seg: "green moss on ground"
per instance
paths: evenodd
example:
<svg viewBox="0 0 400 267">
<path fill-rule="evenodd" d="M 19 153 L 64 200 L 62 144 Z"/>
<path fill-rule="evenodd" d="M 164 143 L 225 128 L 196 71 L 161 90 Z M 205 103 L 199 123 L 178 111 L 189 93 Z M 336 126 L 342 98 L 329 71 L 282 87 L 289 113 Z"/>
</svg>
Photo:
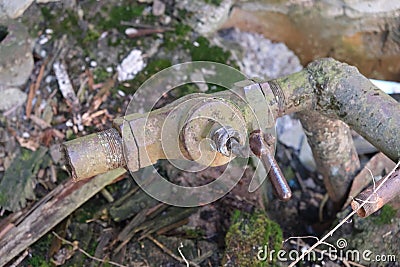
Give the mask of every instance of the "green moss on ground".
<svg viewBox="0 0 400 267">
<path fill-rule="evenodd" d="M 393 218 L 396 216 L 397 210 L 395 209 L 391 206 L 387 204 L 381 208 L 379 216 L 375 217 L 371 217 L 373 223 L 379 225 L 390 224 Z"/>
<path fill-rule="evenodd" d="M 128 94 L 133 94 L 145 81 L 158 72 L 162 70 L 171 66 L 172 64 L 170 60 L 166 59 L 151 59 L 147 64 L 145 68 L 137 74 L 133 80 L 128 81 L 123 84 L 119 84 L 115 89 L 115 91 L 120 90 Z"/>
<path fill-rule="evenodd" d="M 122 21 L 128 22 L 142 15 L 145 5 L 136 3 L 131 5 L 112 6 L 110 10 L 104 10 L 109 15 L 104 19 L 99 20 L 97 25 L 103 30 L 109 30 L 114 28 L 120 30 L 118 31 L 123 31 L 126 26 L 122 25 L 121 22 Z"/>
<path fill-rule="evenodd" d="M 32 253 L 30 257 L 27 260 L 28 265 L 34 267 L 48 267 L 53 266 L 51 265 L 49 260 L 46 256 L 51 246 L 53 235 L 49 233 L 50 234 L 48 234 L 44 236 L 31 246 L 31 250 L 35 253 Z"/>
<path fill-rule="evenodd" d="M 222 2 L 222 0 L 204 0 L 205 3 L 210 4 L 217 6 L 219 6 Z"/>
<path fill-rule="evenodd" d="M 220 63 L 225 63 L 229 62 L 229 57 L 230 59 L 231 53 L 228 51 L 224 51 L 221 47 L 215 46 L 210 44 L 209 40 L 207 38 L 200 36 L 194 41 L 198 44 L 197 45 L 189 44 L 191 45 L 186 47 L 188 47 L 193 61 L 212 61 Z"/>
<path fill-rule="evenodd" d="M 275 257 L 271 262 L 267 260 L 263 261 L 258 259 L 257 255 L 261 249 L 267 247 L 269 251 L 273 250 L 277 251 L 281 249 L 283 238 L 281 229 L 279 225 L 267 218 L 265 214 L 261 212 L 256 212 L 252 214 L 248 214 L 236 211 L 232 217 L 232 222 L 225 239 L 226 248 L 222 266 L 258 266 L 262 267 L 269 266 L 275 266 L 276 261 Z"/>
</svg>

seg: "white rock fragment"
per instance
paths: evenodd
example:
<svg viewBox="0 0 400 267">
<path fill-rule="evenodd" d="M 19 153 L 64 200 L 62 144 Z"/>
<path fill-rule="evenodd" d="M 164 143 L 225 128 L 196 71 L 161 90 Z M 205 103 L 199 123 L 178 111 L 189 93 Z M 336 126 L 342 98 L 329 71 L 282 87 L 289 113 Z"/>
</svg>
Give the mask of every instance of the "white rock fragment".
<svg viewBox="0 0 400 267">
<path fill-rule="evenodd" d="M 160 16 L 164 14 L 165 12 L 166 6 L 162 1 L 158 0 L 154 0 L 152 8 L 152 12 L 154 16 Z"/>
<path fill-rule="evenodd" d="M 164 15 L 166 16 L 161 17 L 160 22 L 164 25 L 168 25 L 171 21 L 172 20 L 170 16 Z"/>
<path fill-rule="evenodd" d="M 55 77 L 50 75 L 48 75 L 47 77 L 46 75 L 45 82 L 46 84 L 50 84 L 53 80 L 54 82 Z"/>
<path fill-rule="evenodd" d="M 65 65 L 60 62 L 61 61 L 56 61 L 53 65 L 53 69 L 58 82 L 59 88 L 64 98 L 71 103 L 73 108 L 75 111 L 79 110 L 80 102 L 79 104 L 79 99 L 78 99 L 74 90 Z"/>
<path fill-rule="evenodd" d="M 126 96 L 125 92 L 121 91 L 123 90 L 119 90 L 117 91 L 118 95 L 122 96 L 120 97 L 125 97 Z"/>
<path fill-rule="evenodd" d="M 103 39 L 107 37 L 108 36 L 108 32 L 104 32 L 101 34 L 99 39 Z"/>
<path fill-rule="evenodd" d="M 308 143 L 307 138 L 303 139 L 302 145 L 298 156 L 300 161 L 308 170 L 312 172 L 316 170 L 317 168 L 317 166 L 314 158 L 312 152 L 310 145 Z"/>
<path fill-rule="evenodd" d="M 69 120 L 64 124 L 68 127 L 72 127 L 74 125 L 71 120 Z"/>
<path fill-rule="evenodd" d="M 142 53 L 141 51 L 137 49 L 133 49 L 127 57 L 123 59 L 121 63 L 117 66 L 118 78 L 119 82 L 130 80 L 134 78 L 138 72 L 140 72 L 146 65 L 143 59 Z"/>
<path fill-rule="evenodd" d="M 301 146 L 303 141 L 306 137 L 301 124 L 299 120 L 293 118 L 289 115 L 285 115 L 285 116 L 278 118 L 276 122 L 276 129 L 278 138 L 281 143 L 288 147 L 292 148 L 296 151 L 300 151 Z"/>
<path fill-rule="evenodd" d="M 302 127 L 301 122 L 297 119 L 292 118 L 290 115 L 286 115 L 277 119 L 276 128 L 278 140 L 283 144 L 288 147 L 292 148 L 298 156 L 301 163 L 310 171 L 316 171 L 316 164 L 312 152 L 311 148 L 307 142 L 307 138 Z"/>
<path fill-rule="evenodd" d="M 129 27 L 131 28 L 127 28 L 125 31 L 125 33 L 127 36 L 136 34 L 138 31 L 137 29 L 133 28 Z"/>
<path fill-rule="evenodd" d="M 46 44 L 49 40 L 49 38 L 47 36 L 43 35 L 39 37 L 39 39 L 38 43 L 41 45 L 42 45 Z"/>
</svg>

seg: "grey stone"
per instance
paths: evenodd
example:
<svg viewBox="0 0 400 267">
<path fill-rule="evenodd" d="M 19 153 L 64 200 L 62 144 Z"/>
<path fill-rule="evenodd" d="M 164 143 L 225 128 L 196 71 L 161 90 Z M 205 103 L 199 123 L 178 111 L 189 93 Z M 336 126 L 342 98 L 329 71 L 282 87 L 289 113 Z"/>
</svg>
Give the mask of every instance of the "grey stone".
<svg viewBox="0 0 400 267">
<path fill-rule="evenodd" d="M 0 86 L 6 87 L 15 86 L 19 86 L 25 84 L 31 73 L 33 68 L 32 42 L 26 28 L 19 22 L 12 20 L 0 20 L 0 26 L 2 26 L 3 38 L 0 42 Z"/>
<path fill-rule="evenodd" d="M 13 19 L 18 17 L 22 15 L 25 10 L 32 4 L 34 0 L 0 0 L 0 20 L 3 19 L 11 18 Z"/>
<path fill-rule="evenodd" d="M 190 18 L 186 18 L 186 22 L 196 31 L 201 34 L 205 35 L 209 35 L 217 31 L 228 18 L 230 10 L 234 3 L 234 0 L 223 0 L 218 6 L 211 4 L 209 4 L 204 1 L 181 0 L 177 2 L 177 7 L 180 9 L 184 9 L 190 12 L 193 12 L 193 16 L 190 16 Z"/>
<path fill-rule="evenodd" d="M 34 1 L 35 0 L 0 0 L 0 20 L 9 18 L 14 19 L 20 17 L 24 12 Z M 43 4 L 41 3 L 57 2 L 61 0 L 36 0 L 36 4 L 37 3 Z"/>
<path fill-rule="evenodd" d="M 21 105 L 25 102 L 27 98 L 27 94 L 16 88 L 11 87 L 0 91 L 0 111 L 6 111 L 16 106 L 20 106 Z"/>
<path fill-rule="evenodd" d="M 45 3 L 54 2 L 58 2 L 61 0 L 36 0 L 36 3 Z"/>
<path fill-rule="evenodd" d="M 154 0 L 152 8 L 152 12 L 154 16 L 160 16 L 164 14 L 165 12 L 166 6 L 162 1 L 158 0 Z"/>
<path fill-rule="evenodd" d="M 301 163 L 310 171 L 316 171 L 316 164 L 310 147 L 307 141 L 307 138 L 305 134 L 301 124 L 299 120 L 295 119 L 288 115 L 282 117 L 277 119 L 276 127 L 278 140 L 283 144 L 288 147 L 293 148 L 295 152 L 298 156 Z"/>
<path fill-rule="evenodd" d="M 276 126 L 277 136 L 279 141 L 286 146 L 292 148 L 296 151 L 299 151 L 302 145 L 302 142 L 306 137 L 301 124 L 299 120 L 295 119 L 288 115 L 286 115 L 277 119 Z"/>
<path fill-rule="evenodd" d="M 235 43 L 239 45 L 239 49 L 232 49 L 230 50 L 234 58 L 243 72 L 251 78 L 272 79 L 280 77 L 300 71 L 302 67 L 298 58 L 292 51 L 288 49 L 286 45 L 282 43 L 274 43 L 259 34 L 248 32 L 244 32 L 237 29 L 231 29 L 221 32 L 222 42 L 230 44 L 228 43 Z"/>
<path fill-rule="evenodd" d="M 316 164 L 315 160 L 313 156 L 311 148 L 308 143 L 306 138 L 304 138 L 302 144 L 299 154 L 299 156 L 298 156 L 300 161 L 303 165 L 305 167 L 310 171 L 315 171 L 317 167 Z"/>
</svg>

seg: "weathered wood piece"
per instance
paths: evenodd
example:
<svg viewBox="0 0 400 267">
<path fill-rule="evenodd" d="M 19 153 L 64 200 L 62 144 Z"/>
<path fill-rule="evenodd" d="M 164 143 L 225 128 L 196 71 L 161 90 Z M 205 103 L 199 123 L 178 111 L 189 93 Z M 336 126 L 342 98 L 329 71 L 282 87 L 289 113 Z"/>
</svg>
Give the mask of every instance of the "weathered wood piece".
<svg viewBox="0 0 400 267">
<path fill-rule="evenodd" d="M 79 207 L 106 186 L 126 172 L 126 170 L 119 168 L 85 181 L 75 183 L 69 180 L 64 184 L 61 184 L 49 193 L 50 197 L 45 197 L 47 201 L 42 202 L 40 205 L 34 207 L 29 211 L 27 216 L 20 222 L 12 224 L 10 228 L 0 240 L 0 266 L 3 266 L 20 253 L 27 247 L 31 245 Z"/>
</svg>

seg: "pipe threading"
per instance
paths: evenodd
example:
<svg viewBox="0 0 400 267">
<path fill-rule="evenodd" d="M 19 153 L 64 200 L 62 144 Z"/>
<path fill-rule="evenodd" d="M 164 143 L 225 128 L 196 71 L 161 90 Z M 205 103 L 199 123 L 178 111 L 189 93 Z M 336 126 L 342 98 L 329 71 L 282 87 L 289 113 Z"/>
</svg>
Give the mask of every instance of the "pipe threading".
<svg viewBox="0 0 400 267">
<path fill-rule="evenodd" d="M 286 101 L 285 96 L 282 89 L 278 83 L 274 81 L 268 81 L 268 83 L 274 95 L 277 102 L 279 111 L 278 112 L 279 117 L 285 113 Z"/>
<path fill-rule="evenodd" d="M 125 166 L 125 160 L 122 145 L 122 139 L 117 130 L 113 128 L 101 132 L 92 134 L 63 143 L 63 151 L 65 155 L 68 170 L 70 170 L 72 176 L 75 181 L 82 180 L 108 171 L 117 168 Z"/>
<path fill-rule="evenodd" d="M 122 145 L 122 141 L 121 137 L 116 129 L 111 128 L 104 131 L 97 133 L 97 135 L 106 155 L 106 161 L 108 169 L 111 170 L 125 165 L 125 161 L 124 159 Z"/>
</svg>

